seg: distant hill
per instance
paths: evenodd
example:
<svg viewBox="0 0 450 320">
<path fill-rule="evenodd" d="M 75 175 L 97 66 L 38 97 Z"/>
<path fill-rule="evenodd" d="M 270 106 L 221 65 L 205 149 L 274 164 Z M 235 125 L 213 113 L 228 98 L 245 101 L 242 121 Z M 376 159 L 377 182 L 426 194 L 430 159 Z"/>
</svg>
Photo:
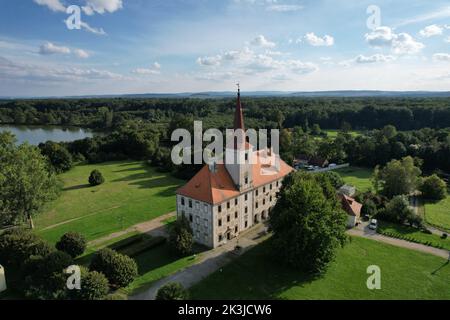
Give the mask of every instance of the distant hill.
<svg viewBox="0 0 450 320">
<path fill-rule="evenodd" d="M 446 98 L 450 97 L 450 91 L 446 92 L 442 91 L 388 91 L 366 90 L 345 90 L 343 91 L 301 91 L 297 92 L 279 91 L 252 91 L 242 92 L 242 96 L 253 97 L 382 97 L 405 98 Z M 237 92 L 205 92 L 165 93 L 123 94 L 125 95 L 96 95 L 74 96 L 59 96 L 37 97 L 0 97 L 0 100 L 21 99 L 31 99 L 35 98 L 40 99 L 61 98 L 72 99 L 95 98 L 186 98 L 213 99 L 234 97 Z"/>
</svg>

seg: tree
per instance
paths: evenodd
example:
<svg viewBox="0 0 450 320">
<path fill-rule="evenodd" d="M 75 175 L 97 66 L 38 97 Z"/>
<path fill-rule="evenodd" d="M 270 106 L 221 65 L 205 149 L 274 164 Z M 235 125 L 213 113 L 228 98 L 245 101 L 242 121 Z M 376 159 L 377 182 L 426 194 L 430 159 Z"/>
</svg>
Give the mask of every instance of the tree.
<svg viewBox="0 0 450 320">
<path fill-rule="evenodd" d="M 104 178 L 99 170 L 93 170 L 90 175 L 89 178 L 89 182 L 91 186 L 96 186 L 100 185 L 104 183 Z"/>
<path fill-rule="evenodd" d="M 415 191 L 418 184 L 421 173 L 420 169 L 414 165 L 414 159 L 409 156 L 399 160 L 393 160 L 387 164 L 384 168 L 376 167 L 374 175 L 374 186 L 377 191 L 390 198 L 391 198 L 397 195 L 406 195 Z"/>
<path fill-rule="evenodd" d="M 89 271 L 87 268 L 83 267 L 81 269 L 81 290 L 72 290 L 71 293 L 73 299 L 80 300 L 100 300 L 104 299 L 107 295 L 109 291 L 109 283 L 107 278 L 103 274 L 96 271 Z"/>
<path fill-rule="evenodd" d="M 314 124 L 311 130 L 311 134 L 317 136 L 321 134 L 321 129 L 319 125 L 318 124 Z"/>
<path fill-rule="evenodd" d="M 74 232 L 68 232 L 62 236 L 60 240 L 56 244 L 56 248 L 61 251 L 65 252 L 74 258 L 83 254 L 86 248 L 87 243 L 85 238 L 81 234 Z"/>
<path fill-rule="evenodd" d="M 91 262 L 90 269 L 96 271 L 103 273 L 109 281 L 112 286 L 119 287 L 124 287 L 131 283 L 135 279 L 138 274 L 138 268 L 136 262 L 132 258 L 128 257 L 108 248 L 106 248 L 97 252 Z"/>
<path fill-rule="evenodd" d="M 409 207 L 409 202 L 407 197 L 403 195 L 398 195 L 400 196 L 396 196 L 391 200 L 390 200 L 386 207 L 383 217 L 390 221 L 398 223 L 403 223 L 414 216 L 413 210 Z"/>
<path fill-rule="evenodd" d="M 361 214 L 364 216 L 374 217 L 377 213 L 377 207 L 375 203 L 370 199 L 367 199 L 363 204 L 363 206 L 361 210 Z"/>
<path fill-rule="evenodd" d="M 345 233 L 347 221 L 347 216 L 341 209 L 334 190 L 330 182 L 323 179 L 319 180 L 315 175 L 298 172 L 286 177 L 280 192 L 278 201 L 272 212 L 269 223 L 274 234 L 272 240 L 274 255 L 286 263 L 303 271 L 314 274 L 322 274 L 330 263 L 335 257 L 337 248 L 344 245 L 347 238 Z"/>
<path fill-rule="evenodd" d="M 170 230 L 169 239 L 169 243 L 172 248 L 179 254 L 184 256 L 189 254 L 192 252 L 193 242 L 193 237 L 192 230 L 186 218 L 182 217 L 183 218 L 177 220 Z"/>
<path fill-rule="evenodd" d="M 326 172 L 320 173 L 320 175 L 325 177 L 326 180 L 327 178 L 335 189 L 338 189 L 344 185 L 345 183 L 341 176 L 337 173 L 332 171 L 328 171 Z"/>
<path fill-rule="evenodd" d="M 446 196 L 447 190 L 447 186 L 445 181 L 441 179 L 435 174 L 434 175 L 424 178 L 422 183 L 420 187 L 420 191 L 421 191 L 424 198 L 430 200 L 441 200 L 445 198 Z"/>
<path fill-rule="evenodd" d="M 1 264 L 5 266 L 8 269 L 19 270 L 25 260 L 32 256 L 46 256 L 56 250 L 46 242 L 30 231 L 23 229 L 11 229 L 3 232 L 0 236 L 0 258 Z"/>
<path fill-rule="evenodd" d="M 159 289 L 156 296 L 156 300 L 186 300 L 189 298 L 187 290 L 180 284 L 178 283 L 168 283 Z"/>
<path fill-rule="evenodd" d="M 64 145 L 50 141 L 49 142 L 38 144 L 42 154 L 48 158 L 51 164 L 55 169 L 57 173 L 66 172 L 72 168 L 72 156 Z"/>
<path fill-rule="evenodd" d="M 46 202 L 55 198 L 57 193 L 57 184 L 56 176 L 50 172 L 47 161 L 38 148 L 25 144 L 16 147 L 14 136 L 8 132 L 0 133 L 0 225 L 13 224 L 19 223 L 28 220 L 31 228 L 35 228 L 31 217 L 39 211 Z"/>
</svg>

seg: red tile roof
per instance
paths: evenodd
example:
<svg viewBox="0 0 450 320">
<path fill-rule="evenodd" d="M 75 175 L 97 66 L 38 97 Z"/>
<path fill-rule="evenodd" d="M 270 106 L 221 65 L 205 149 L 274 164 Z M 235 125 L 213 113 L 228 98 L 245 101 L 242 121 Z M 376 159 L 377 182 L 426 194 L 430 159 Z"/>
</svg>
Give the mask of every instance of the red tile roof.
<svg viewBox="0 0 450 320">
<path fill-rule="evenodd" d="M 215 173 L 211 172 L 208 165 L 206 165 L 184 186 L 177 190 L 177 194 L 191 198 L 200 201 L 212 204 L 218 204 L 230 199 L 234 198 L 240 195 L 240 193 L 233 181 L 224 164 L 217 164 Z M 257 163 L 253 165 L 253 187 L 256 188 L 281 179 L 292 171 L 294 170 L 282 160 L 280 160 L 280 169 L 277 173 L 277 171 L 263 165 L 258 159 Z"/>
<path fill-rule="evenodd" d="M 342 204 L 343 208 L 348 214 L 358 217 L 360 217 L 361 214 L 362 204 L 357 202 L 356 200 L 350 197 L 345 195 L 341 195 Z"/>
</svg>

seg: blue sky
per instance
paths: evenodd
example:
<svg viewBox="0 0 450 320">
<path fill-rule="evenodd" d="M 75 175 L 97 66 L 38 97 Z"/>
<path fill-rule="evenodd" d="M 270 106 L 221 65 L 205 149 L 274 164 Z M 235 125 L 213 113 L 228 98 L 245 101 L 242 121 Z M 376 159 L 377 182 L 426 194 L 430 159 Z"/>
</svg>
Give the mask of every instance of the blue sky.
<svg viewBox="0 0 450 320">
<path fill-rule="evenodd" d="M 449 1 L 383 0 L 378 1 L 326 0 L 67 0 L 0 0 L 0 96 L 28 96 L 114 94 L 160 92 L 219 91 L 235 90 L 235 82 L 240 82 L 244 91 L 257 90 L 312 91 L 321 90 L 450 90 L 450 5 Z M 65 21 L 69 16 L 65 10 L 72 5 L 80 6 L 81 14 L 81 29 L 68 30 Z M 379 11 L 379 19 L 372 19 L 374 8 Z"/>
</svg>

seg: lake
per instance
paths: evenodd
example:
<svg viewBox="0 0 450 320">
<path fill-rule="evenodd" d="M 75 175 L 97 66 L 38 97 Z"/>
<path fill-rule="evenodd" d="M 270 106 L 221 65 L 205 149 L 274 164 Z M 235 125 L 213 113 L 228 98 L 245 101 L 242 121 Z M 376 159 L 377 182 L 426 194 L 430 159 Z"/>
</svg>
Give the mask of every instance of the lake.
<svg viewBox="0 0 450 320">
<path fill-rule="evenodd" d="M 21 143 L 27 142 L 33 145 L 37 145 L 40 143 L 48 141 L 61 142 L 68 142 L 82 139 L 93 136 L 93 134 L 90 130 L 79 128 L 71 127 L 49 126 L 28 126 L 6 125 L 0 125 L 0 132 L 9 131 L 13 133 L 16 137 L 18 144 L 23 144 Z"/>
</svg>

